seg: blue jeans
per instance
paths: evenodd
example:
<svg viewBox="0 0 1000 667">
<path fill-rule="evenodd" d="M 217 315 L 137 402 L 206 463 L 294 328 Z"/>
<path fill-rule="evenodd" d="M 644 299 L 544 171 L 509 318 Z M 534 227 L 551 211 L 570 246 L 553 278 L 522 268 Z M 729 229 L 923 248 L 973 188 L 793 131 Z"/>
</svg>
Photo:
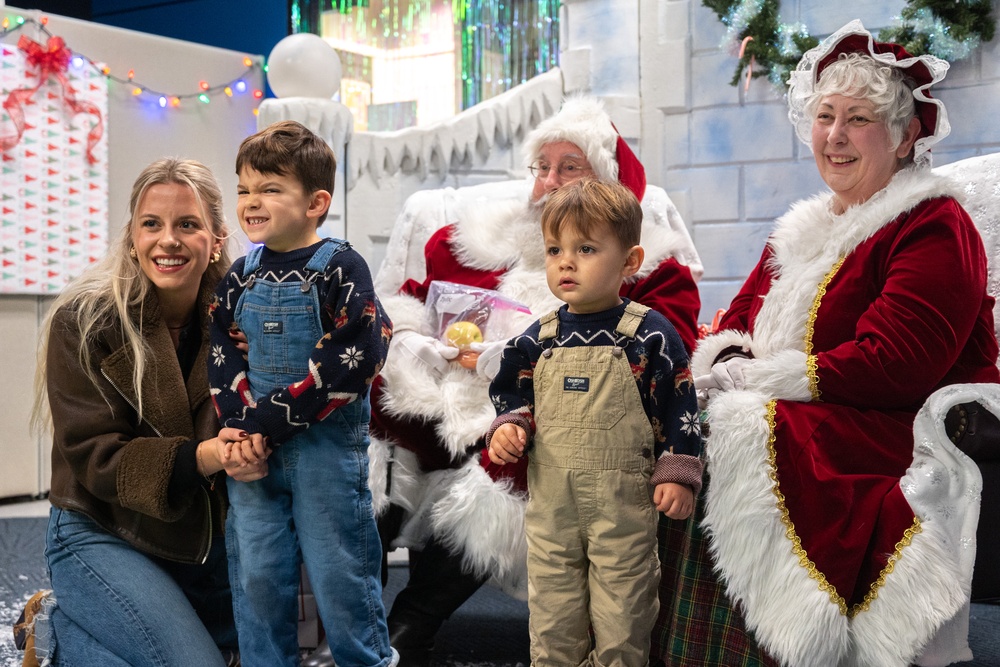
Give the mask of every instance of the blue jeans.
<svg viewBox="0 0 1000 667">
<path fill-rule="evenodd" d="M 149 556 L 106 531 L 82 513 L 55 508 L 51 510 L 47 535 L 46 556 L 56 603 L 35 625 L 40 659 L 46 652 L 55 665 L 114 667 L 130 665 L 190 667 L 194 665 L 224 666 L 219 647 L 236 648 L 236 638 L 223 539 L 216 539 L 204 565 L 181 564 Z"/>
<path fill-rule="evenodd" d="M 269 459 L 269 476 L 246 484 L 228 479 L 231 505 L 227 521 L 227 544 L 233 576 L 233 590 L 243 667 L 295 667 L 299 664 L 297 640 L 298 601 L 300 562 L 304 562 L 336 664 L 355 667 L 384 667 L 392 662 L 380 582 L 381 550 L 368 487 L 367 422 L 357 418 L 368 410 L 368 400 L 355 402 L 336 410 L 324 421 L 276 449 Z"/>
</svg>

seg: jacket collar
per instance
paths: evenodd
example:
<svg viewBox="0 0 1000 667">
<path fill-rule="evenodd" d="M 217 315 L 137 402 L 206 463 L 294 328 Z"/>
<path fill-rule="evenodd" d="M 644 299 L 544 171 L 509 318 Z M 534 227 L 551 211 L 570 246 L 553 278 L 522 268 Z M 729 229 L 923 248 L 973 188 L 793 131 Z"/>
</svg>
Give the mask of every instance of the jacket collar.
<svg viewBox="0 0 1000 667">
<path fill-rule="evenodd" d="M 195 437 L 195 427 L 192 416 L 209 396 L 209 387 L 207 374 L 208 332 L 208 303 L 213 291 L 203 288 L 199 298 L 198 314 L 201 322 L 202 343 L 186 383 L 181 372 L 173 343 L 168 330 L 161 317 L 159 301 L 152 290 L 142 305 L 134 307 L 134 315 L 141 323 L 142 333 L 149 348 L 146 371 L 141 379 L 143 402 L 143 418 L 159 435 L 165 433 Z M 138 408 L 138 396 L 133 381 L 132 351 L 123 341 L 120 329 L 116 329 L 113 337 L 112 352 L 101 362 L 101 371 L 117 390 L 133 407 Z M 188 396 L 188 404 L 161 399 L 161 397 Z"/>
</svg>

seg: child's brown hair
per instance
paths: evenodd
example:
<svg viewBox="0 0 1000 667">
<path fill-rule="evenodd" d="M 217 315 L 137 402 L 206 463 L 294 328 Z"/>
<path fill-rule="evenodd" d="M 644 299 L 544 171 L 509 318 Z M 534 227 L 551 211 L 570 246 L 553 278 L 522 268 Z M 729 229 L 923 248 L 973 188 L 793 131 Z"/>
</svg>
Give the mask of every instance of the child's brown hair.
<svg viewBox="0 0 1000 667">
<path fill-rule="evenodd" d="M 543 208 L 541 223 L 543 233 L 558 239 L 563 228 L 572 226 L 585 236 L 591 236 L 594 228 L 601 225 L 607 225 L 626 251 L 640 243 L 642 218 L 641 207 L 633 192 L 618 182 L 607 182 L 587 178 L 564 186 L 552 193 Z"/>
<path fill-rule="evenodd" d="M 239 148 L 236 160 L 236 171 L 238 175 L 245 166 L 263 174 L 276 174 L 282 176 L 290 176 L 298 180 L 308 194 L 322 189 L 333 195 L 335 185 L 336 157 L 326 142 L 303 125 L 295 121 L 279 121 L 244 139 Z M 325 213 L 319 221 L 320 225 L 326 217 Z"/>
</svg>

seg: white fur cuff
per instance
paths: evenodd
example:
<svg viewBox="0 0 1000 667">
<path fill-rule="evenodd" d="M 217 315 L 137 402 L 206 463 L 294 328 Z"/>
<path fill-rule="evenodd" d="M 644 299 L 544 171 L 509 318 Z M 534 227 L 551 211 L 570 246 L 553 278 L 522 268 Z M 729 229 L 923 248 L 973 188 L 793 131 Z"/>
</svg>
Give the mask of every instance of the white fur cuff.
<svg viewBox="0 0 1000 667">
<path fill-rule="evenodd" d="M 691 358 L 691 366 L 692 374 L 696 377 L 708 374 L 721 352 L 729 347 L 737 347 L 749 356 L 751 356 L 752 337 L 747 333 L 735 330 L 725 330 L 707 337 L 699 341 L 696 349 Z"/>
<path fill-rule="evenodd" d="M 796 401 L 808 401 L 812 399 L 807 370 L 807 354 L 798 350 L 784 350 L 766 359 L 758 359 L 744 371 L 747 389 L 755 391 L 771 398 Z"/>
</svg>

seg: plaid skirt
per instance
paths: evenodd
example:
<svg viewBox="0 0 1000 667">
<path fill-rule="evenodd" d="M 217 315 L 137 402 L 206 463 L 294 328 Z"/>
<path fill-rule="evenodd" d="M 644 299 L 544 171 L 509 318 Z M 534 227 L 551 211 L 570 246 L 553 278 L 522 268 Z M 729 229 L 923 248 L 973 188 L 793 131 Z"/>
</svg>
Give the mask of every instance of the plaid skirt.
<svg viewBox="0 0 1000 667">
<path fill-rule="evenodd" d="M 780 663 L 765 653 L 746 629 L 742 616 L 730 603 L 716 574 L 708 549 L 708 540 L 700 529 L 704 506 L 703 499 L 698 499 L 694 516 L 686 521 L 673 521 L 661 514 L 658 529 L 658 544 L 661 567 L 661 578 L 659 591 L 660 609 L 653 631 L 650 658 L 651 667 L 699 667 L 708 665 L 731 667 L 778 667 Z"/>
</svg>

